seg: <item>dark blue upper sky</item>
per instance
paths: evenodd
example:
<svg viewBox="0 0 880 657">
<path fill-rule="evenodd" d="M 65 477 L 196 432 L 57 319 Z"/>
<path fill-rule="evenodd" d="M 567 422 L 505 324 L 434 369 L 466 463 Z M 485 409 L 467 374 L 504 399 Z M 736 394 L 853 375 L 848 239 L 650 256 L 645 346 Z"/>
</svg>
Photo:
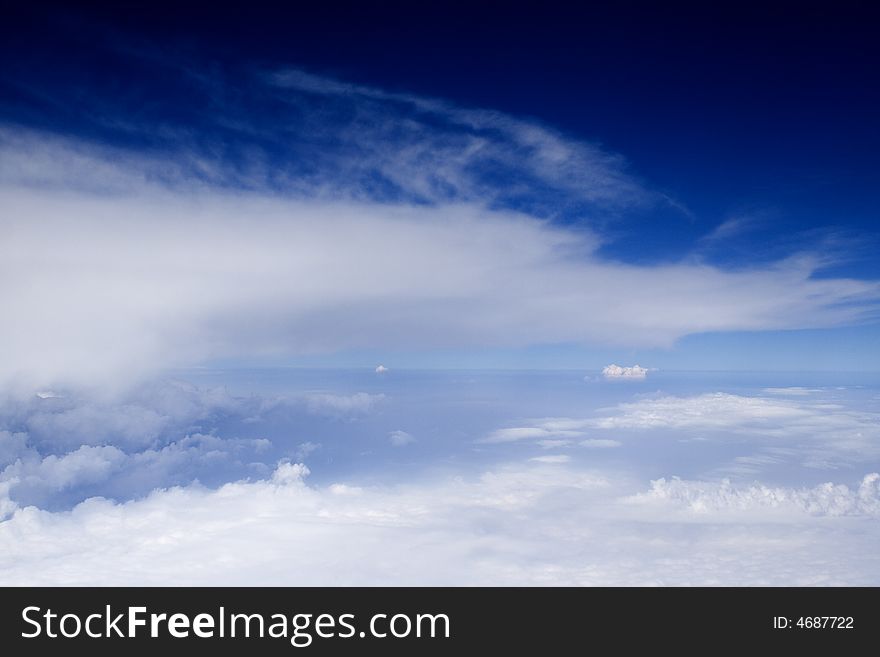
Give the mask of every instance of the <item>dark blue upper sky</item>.
<svg viewBox="0 0 880 657">
<path fill-rule="evenodd" d="M 590 3 L 576 8 L 567 3 L 454 2 L 300 3 L 191 3 L 122 2 L 74 7 L 70 2 L 5 8 L 0 34 L 0 121 L 146 150 L 165 148 L 161 130 L 130 130 L 127 126 L 175 126 L 216 138 L 222 129 L 206 120 L 217 107 L 247 106 L 247 72 L 292 67 L 350 82 L 529 117 L 627 158 L 628 172 L 671 201 L 621 214 L 608 230 L 615 236 L 603 249 L 608 256 L 632 262 L 674 261 L 695 253 L 719 265 L 742 266 L 809 249 L 835 253 L 835 265 L 819 274 L 877 278 L 878 194 L 880 187 L 880 86 L 877 81 L 880 47 L 871 3 L 767 3 L 757 8 L 735 3 Z M 262 121 L 282 110 L 266 103 L 259 105 Z M 706 237 L 721 224 L 728 226 L 722 242 Z M 229 158 L 238 154 L 230 140 Z"/>
<path fill-rule="evenodd" d="M 187 79 L 126 56 L 125 50 L 161 52 L 163 56 L 185 58 L 206 75 L 233 76 L 242 66 L 294 66 L 362 84 L 449 99 L 457 103 L 535 117 L 570 134 L 592 140 L 627 158 L 633 172 L 686 207 L 690 214 L 668 208 L 655 209 L 655 219 L 624 227 L 615 247 L 626 253 L 633 236 L 645 258 L 676 257 L 693 246 L 693 240 L 724 220 L 744 217 L 763 249 L 812 229 L 832 230 L 859 241 L 876 233 L 880 91 L 876 78 L 880 52 L 869 4 L 785 3 L 747 9 L 739 3 L 599 3 L 577 8 L 561 3 L 320 3 L 320 8 L 292 3 L 220 3 L 216 6 L 125 2 L 74 9 L 67 3 L 7 11 L 2 25 L 1 111 L 5 118 L 71 132 L 96 130 L 92 117 L 81 110 L 103 99 L 121 111 L 196 123 L 206 101 L 193 94 Z"/>
</svg>

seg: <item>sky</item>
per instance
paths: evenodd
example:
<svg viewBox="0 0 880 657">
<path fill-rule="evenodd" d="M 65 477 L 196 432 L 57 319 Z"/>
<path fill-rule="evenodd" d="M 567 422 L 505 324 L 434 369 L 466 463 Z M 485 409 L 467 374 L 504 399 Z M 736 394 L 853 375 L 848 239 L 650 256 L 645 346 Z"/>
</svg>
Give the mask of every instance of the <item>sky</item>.
<svg viewBox="0 0 880 657">
<path fill-rule="evenodd" d="M 44 3 L 12 8 L 0 28 L 0 568 L 0 583 L 83 584 L 877 584 L 880 451 L 878 204 L 877 45 L 863 6 L 772 3 L 760 9 L 623 2 L 612 6 L 490 3 L 332 3 L 307 9 L 270 3 L 221 3 L 212 9 L 151 3 Z"/>
</svg>

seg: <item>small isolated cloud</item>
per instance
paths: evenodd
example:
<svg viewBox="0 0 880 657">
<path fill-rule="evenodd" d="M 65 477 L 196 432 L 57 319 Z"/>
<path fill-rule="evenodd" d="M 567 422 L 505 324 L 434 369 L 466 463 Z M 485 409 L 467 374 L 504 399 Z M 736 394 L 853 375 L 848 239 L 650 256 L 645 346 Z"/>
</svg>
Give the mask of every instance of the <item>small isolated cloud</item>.
<svg viewBox="0 0 880 657">
<path fill-rule="evenodd" d="M 396 447 L 402 447 L 417 441 L 411 434 L 401 430 L 397 430 L 389 433 L 389 440 L 392 445 Z"/>
<path fill-rule="evenodd" d="M 388 372 L 389 370 L 388 368 L 381 364 L 375 368 L 375 372 L 378 374 L 382 374 Z"/>
<path fill-rule="evenodd" d="M 584 447 L 593 448 L 614 448 L 619 447 L 623 444 L 619 441 L 611 439 L 588 439 L 580 442 L 579 444 Z"/>
<path fill-rule="evenodd" d="M 570 462 L 571 458 L 567 455 L 549 455 L 536 457 L 531 458 L 530 461 L 549 464 L 561 464 Z"/>
<path fill-rule="evenodd" d="M 619 366 L 614 363 L 603 368 L 602 373 L 606 379 L 641 380 L 645 379 L 649 370 L 641 367 L 637 364 L 630 367 L 623 366 Z"/>
</svg>

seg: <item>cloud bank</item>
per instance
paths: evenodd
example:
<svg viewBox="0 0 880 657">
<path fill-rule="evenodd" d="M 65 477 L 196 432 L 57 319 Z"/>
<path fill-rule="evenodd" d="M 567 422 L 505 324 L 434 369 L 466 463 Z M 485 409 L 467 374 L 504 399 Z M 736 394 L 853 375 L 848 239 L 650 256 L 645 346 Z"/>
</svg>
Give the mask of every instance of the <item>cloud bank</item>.
<svg viewBox="0 0 880 657">
<path fill-rule="evenodd" d="M 810 489 L 796 489 L 755 484 L 747 487 L 736 488 L 726 479 L 719 483 L 686 481 L 677 478 L 652 480 L 650 491 L 631 497 L 632 503 L 655 504 L 666 507 L 676 507 L 699 514 L 710 514 L 724 512 L 748 512 L 764 509 L 776 510 L 787 513 L 801 513 L 817 516 L 845 516 L 850 515 L 875 517 L 880 516 L 880 473 L 870 473 L 864 477 L 855 490 L 841 484 L 826 483 Z"/>
<path fill-rule="evenodd" d="M 93 498 L 64 513 L 52 513 L 32 507 L 16 509 L 11 519 L 0 524 L 0 581 L 4 584 L 106 584 L 315 585 L 450 585 L 851 584 L 868 585 L 877 583 L 878 495 L 876 474 L 867 476 L 856 491 L 835 483 L 808 490 L 755 487 L 739 490 L 724 483 L 713 485 L 673 481 L 654 482 L 650 490 L 632 497 L 604 474 L 574 471 L 561 458 L 498 467 L 472 479 L 441 480 L 391 488 L 307 485 L 308 467 L 282 462 L 269 477 L 257 481 L 229 483 L 214 491 L 195 486 L 157 491 L 142 500 L 119 504 Z"/>
<path fill-rule="evenodd" d="M 609 448 L 635 444 L 699 441 L 729 446 L 734 445 L 748 452 L 731 457 L 727 465 L 718 465 L 714 473 L 741 477 L 757 475 L 771 467 L 793 463 L 812 469 L 833 469 L 875 463 L 880 454 L 880 415 L 868 407 L 856 408 L 824 390 L 787 389 L 763 389 L 764 394 L 744 395 L 721 392 L 679 396 L 658 393 L 608 408 L 596 409 L 592 416 L 579 418 L 556 417 L 528 420 L 520 425 L 496 429 L 476 441 L 483 444 L 508 445 L 537 445 L 545 449 L 577 445 L 590 448 Z"/>
<path fill-rule="evenodd" d="M 0 244 L 0 295 L 8 321 L 0 324 L 0 382 L 16 381 L 33 390 L 73 383 L 117 385 L 160 369 L 215 360 L 284 357 L 362 348 L 509 347 L 556 343 L 657 347 L 694 332 L 826 327 L 859 323 L 877 307 L 878 282 L 816 276 L 827 261 L 808 253 L 749 269 L 727 270 L 691 260 L 643 266 L 609 259 L 599 253 L 608 216 L 636 205 L 661 201 L 627 173 L 621 158 L 530 121 L 288 71 L 255 77 L 248 89 L 255 106 L 230 104 L 198 127 L 205 139 L 195 139 L 192 126 L 169 131 L 147 123 L 129 130 L 157 142 L 152 149 L 126 148 L 0 125 L 0 199 L 4 239 Z M 292 119 L 264 125 L 258 119 L 270 104 L 275 117 L 280 104 Z M 637 378 L 638 370 L 623 367 L 616 376 Z"/>
</svg>

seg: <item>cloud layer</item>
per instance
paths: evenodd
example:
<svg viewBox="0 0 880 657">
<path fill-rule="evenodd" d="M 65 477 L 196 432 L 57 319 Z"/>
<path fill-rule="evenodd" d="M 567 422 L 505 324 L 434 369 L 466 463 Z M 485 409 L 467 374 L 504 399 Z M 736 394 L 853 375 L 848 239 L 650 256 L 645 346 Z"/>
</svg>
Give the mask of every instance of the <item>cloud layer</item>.
<svg viewBox="0 0 880 657">
<path fill-rule="evenodd" d="M 808 490 L 754 487 L 738 491 L 725 484 L 656 481 L 650 490 L 632 498 L 605 474 L 572 471 L 562 459 L 499 467 L 473 479 L 441 480 L 391 488 L 365 488 L 336 484 L 321 488 L 305 485 L 308 467 L 284 462 L 265 480 L 227 484 L 216 490 L 193 487 L 157 491 L 143 500 L 120 504 L 94 498 L 63 514 L 25 508 L 0 525 L 0 580 L 3 584 L 175 584 L 414 585 L 787 584 L 876 584 L 880 570 L 874 546 L 879 537 L 877 474 L 867 476 L 856 491 L 834 483 Z M 815 524 L 813 515 L 824 515 L 826 522 Z"/>
<path fill-rule="evenodd" d="M 254 106 L 229 103 L 195 130 L 149 124 L 128 126 L 129 132 L 156 143 L 149 149 L 115 146 L 10 127 L 0 127 L 0 203 L 4 208 L 0 249 L 0 292 L 8 322 L 0 324 L 0 380 L 41 389 L 62 383 L 117 384 L 161 368 L 229 358 L 244 360 L 364 348 L 507 347 L 555 343 L 599 344 L 632 347 L 668 346 L 681 336 L 697 332 L 825 327 L 859 323 L 875 309 L 880 292 L 877 282 L 816 276 L 828 260 L 808 253 L 749 269 L 727 270 L 691 260 L 650 265 L 610 260 L 600 253 L 609 216 L 641 204 L 663 202 L 627 173 L 621 158 L 530 121 L 432 100 L 360 87 L 295 71 L 251 76 L 248 90 Z M 260 123 L 259 117 L 270 110 L 291 120 Z"/>
<path fill-rule="evenodd" d="M 612 412 L 592 421 L 591 426 L 607 431 L 648 432 L 663 432 L 676 431 L 688 436 L 717 441 L 738 442 L 758 447 L 758 452 L 750 456 L 737 457 L 730 466 L 732 472 L 747 474 L 762 466 L 787 460 L 798 460 L 802 465 L 812 468 L 834 468 L 858 462 L 870 462 L 880 456 L 880 414 L 867 410 L 857 410 L 835 399 L 819 397 L 811 400 L 798 389 L 787 398 L 739 395 L 728 393 L 707 393 L 685 397 L 660 395 L 618 405 Z"/>
</svg>

